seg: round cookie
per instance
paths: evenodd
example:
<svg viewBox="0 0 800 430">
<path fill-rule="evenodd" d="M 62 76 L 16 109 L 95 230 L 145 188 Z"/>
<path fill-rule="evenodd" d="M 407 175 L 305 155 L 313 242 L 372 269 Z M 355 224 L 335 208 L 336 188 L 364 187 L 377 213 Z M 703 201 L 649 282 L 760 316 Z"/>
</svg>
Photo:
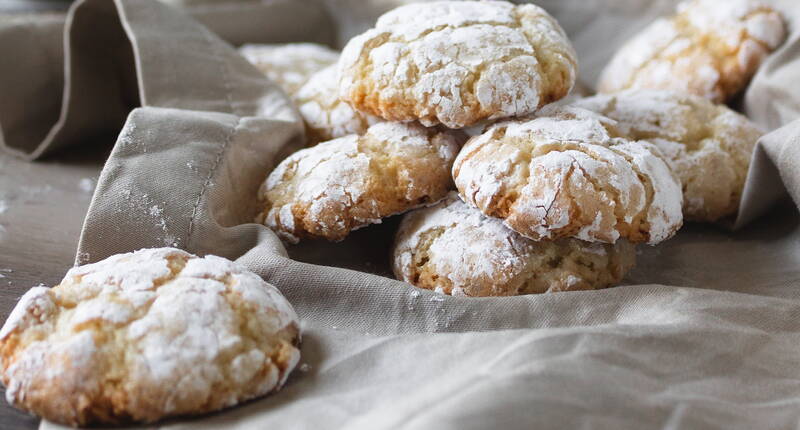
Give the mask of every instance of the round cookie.
<svg viewBox="0 0 800 430">
<path fill-rule="evenodd" d="M 756 142 L 764 132 L 753 122 L 723 105 L 716 105 L 702 97 L 669 91 L 641 89 L 625 91 L 609 95 L 599 95 L 573 102 L 573 106 L 589 109 L 617 121 L 616 128 L 621 135 L 628 138 L 648 140 L 657 146 L 682 183 L 683 193 L 683 213 L 687 220 L 712 222 L 736 213 L 743 190 L 751 158 Z"/>
<path fill-rule="evenodd" d="M 448 197 L 433 207 L 416 210 L 405 215 L 397 234 L 392 263 L 397 278 L 421 288 L 432 289 L 446 294 L 466 296 L 504 296 L 604 288 L 618 283 L 635 263 L 635 247 L 624 239 L 612 244 L 592 243 L 574 239 L 563 239 L 555 241 L 532 241 L 509 229 L 498 219 L 485 216 L 462 202 L 454 191 Z"/>
<path fill-rule="evenodd" d="M 481 135 L 470 139 L 457 157 L 453 169 L 454 182 L 465 201 L 478 208 L 485 214 L 503 219 L 506 225 L 521 234 L 535 240 L 575 237 L 583 240 L 613 243 L 621 237 L 633 242 L 658 243 L 672 236 L 682 224 L 680 184 L 654 145 L 645 141 L 634 142 L 614 136 L 614 121 L 587 110 L 571 107 L 550 106 L 541 110 L 540 116 L 527 120 L 505 122 L 494 125 Z"/>
<path fill-rule="evenodd" d="M 351 106 L 341 101 L 338 95 L 338 75 L 336 65 L 331 65 L 313 75 L 298 91 L 295 96 L 295 101 L 305 122 L 309 141 L 311 145 L 324 141 L 352 134 L 364 134 L 369 126 L 381 121 L 378 117 L 354 110 Z"/>
<path fill-rule="evenodd" d="M 0 331 L 0 363 L 8 403 L 53 421 L 73 426 L 95 423 L 150 422 L 169 416 L 205 413 L 234 405 L 279 389 L 299 360 L 299 323 L 295 312 L 278 290 L 241 266 L 220 257 L 208 256 L 200 258 L 174 248 L 157 248 L 116 255 L 100 262 L 71 269 L 60 284 L 54 288 L 34 287 L 23 296 Z"/>
<path fill-rule="evenodd" d="M 357 109 L 393 121 L 417 120 L 428 126 L 443 124 L 450 128 L 461 128 L 481 121 L 531 113 L 541 106 L 561 98 L 568 93 L 575 80 L 577 63 L 573 48 L 558 23 L 542 9 L 534 5 L 515 6 L 505 1 L 480 2 L 440 1 L 405 5 L 382 15 L 374 28 L 350 40 L 343 50 L 339 61 L 340 79 L 340 97 Z"/>
<path fill-rule="evenodd" d="M 380 223 L 381 218 L 438 201 L 452 188 L 450 169 L 458 149 L 458 143 L 452 134 L 425 128 L 415 123 L 395 123 L 381 122 L 370 127 L 364 135 L 351 135 L 321 143 L 316 146 L 296 152 L 280 163 L 268 177 L 259 191 L 259 197 L 265 208 L 255 221 L 265 224 L 286 241 L 296 244 L 301 237 L 322 238 L 333 241 L 343 240 L 352 230 L 374 223 Z"/>
<path fill-rule="evenodd" d="M 312 43 L 290 43 L 288 44 L 248 44 L 239 48 L 239 53 L 274 82 L 280 86 L 292 98 L 297 92 L 309 79 L 315 73 L 337 62 L 340 53 L 323 45 Z"/>
<path fill-rule="evenodd" d="M 692 93 L 719 103 L 725 102 L 744 88 L 765 57 L 782 43 L 785 37 L 785 28 L 780 14 L 767 5 L 757 0 L 692 0 L 680 4 L 676 15 L 655 21 L 621 47 L 603 71 L 598 81 L 598 92 L 609 93 L 631 88 L 667 89 Z"/>
</svg>

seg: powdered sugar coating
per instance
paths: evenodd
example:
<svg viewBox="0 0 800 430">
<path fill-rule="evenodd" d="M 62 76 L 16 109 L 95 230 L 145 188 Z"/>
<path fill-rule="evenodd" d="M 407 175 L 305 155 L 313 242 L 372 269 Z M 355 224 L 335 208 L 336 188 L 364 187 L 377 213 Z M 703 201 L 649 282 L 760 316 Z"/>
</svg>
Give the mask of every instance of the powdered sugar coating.
<svg viewBox="0 0 800 430">
<path fill-rule="evenodd" d="M 351 106 L 341 101 L 338 94 L 338 71 L 334 64 L 314 74 L 298 91 L 295 100 L 306 124 L 309 139 L 312 144 L 352 134 L 364 134 L 370 126 L 382 120 L 378 117 L 354 110 Z"/>
<path fill-rule="evenodd" d="M 299 360 L 299 322 L 291 306 L 276 289 L 251 272 L 228 260 L 212 256 L 200 258 L 173 248 L 157 248 L 116 255 L 100 262 L 70 269 L 61 284 L 51 289 L 40 287 L 31 289 L 22 299 L 0 332 L 0 355 L 8 403 L 36 413 L 48 419 L 71 425 L 83 425 L 94 422 L 154 421 L 165 416 L 202 413 L 230 406 L 279 388 Z"/>
<path fill-rule="evenodd" d="M 598 85 L 599 92 L 614 92 L 628 88 L 668 89 L 692 93 L 717 102 L 724 102 L 744 87 L 765 57 L 782 43 L 785 37 L 785 28 L 779 13 L 758 0 L 693 0 L 679 4 L 677 15 L 656 21 L 620 48 L 601 75 Z"/>
<path fill-rule="evenodd" d="M 646 141 L 632 142 L 616 136 L 615 121 L 584 109 L 552 105 L 541 110 L 537 118 L 496 124 L 466 144 L 454 163 L 453 174 L 457 188 L 466 202 L 477 207 L 485 214 L 503 219 L 507 226 L 521 234 L 535 240 L 574 237 L 589 241 L 615 242 L 619 238 L 655 244 L 671 236 L 682 224 L 680 186 L 654 145 Z"/>
<path fill-rule="evenodd" d="M 624 239 L 613 245 L 587 242 L 574 239 L 538 242 L 526 238 L 507 228 L 499 219 L 488 217 L 463 203 L 455 192 L 451 192 L 444 200 L 432 207 L 417 210 L 405 215 L 397 234 L 393 255 L 393 268 L 397 278 L 422 288 L 433 289 L 446 294 L 466 296 L 500 296 L 604 288 L 618 282 L 633 265 L 635 257 L 634 247 Z"/>
<path fill-rule="evenodd" d="M 378 223 L 384 217 L 438 201 L 452 186 L 449 171 L 458 149 L 458 142 L 453 134 L 426 128 L 414 123 L 397 123 L 381 122 L 372 126 L 361 136 L 351 135 L 321 143 L 316 146 L 296 152 L 279 164 L 266 180 L 258 194 L 265 208 L 255 221 L 266 224 L 283 239 L 294 244 L 302 237 L 314 237 L 337 241 L 343 239 L 351 231 L 369 224 Z"/>
<path fill-rule="evenodd" d="M 261 71 L 271 80 L 285 90 L 288 95 L 294 96 L 297 92 L 310 78 L 313 74 L 337 62 L 339 57 L 338 52 L 323 45 L 312 43 L 290 43 L 288 44 L 247 44 L 239 48 L 240 54 Z"/>
<path fill-rule="evenodd" d="M 733 214 L 737 211 L 754 147 L 757 141 L 764 131 L 744 116 L 723 105 L 716 105 L 704 98 L 688 94 L 668 91 L 641 89 L 606 95 L 599 95 L 573 102 L 573 106 L 589 109 L 616 120 L 616 129 L 621 136 L 633 139 L 647 139 L 657 146 L 672 169 L 681 181 L 684 198 L 683 205 L 684 218 L 695 221 L 714 221 Z"/>
<path fill-rule="evenodd" d="M 542 9 L 533 5 L 515 6 L 505 1 L 483 2 L 440 1 L 402 6 L 380 16 L 374 28 L 352 39 L 345 47 L 339 62 L 340 78 L 340 97 L 357 109 L 394 121 L 418 120 L 425 125 L 443 124 L 451 128 L 465 127 L 486 119 L 494 119 L 531 113 L 541 106 L 566 95 L 574 83 L 576 72 L 575 54 L 567 38 L 557 22 Z"/>
</svg>

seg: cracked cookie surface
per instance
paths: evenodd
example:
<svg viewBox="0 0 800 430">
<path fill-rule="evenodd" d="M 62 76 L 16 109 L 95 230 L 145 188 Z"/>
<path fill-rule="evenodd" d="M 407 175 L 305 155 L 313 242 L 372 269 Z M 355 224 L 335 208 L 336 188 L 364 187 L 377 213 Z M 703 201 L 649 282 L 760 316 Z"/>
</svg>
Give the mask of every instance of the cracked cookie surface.
<svg viewBox="0 0 800 430">
<path fill-rule="evenodd" d="M 575 80 L 577 64 L 574 50 L 559 24 L 542 9 L 533 5 L 515 6 L 507 2 L 469 2 L 443 1 L 406 5 L 390 11 L 379 18 L 374 28 L 352 39 L 343 50 L 339 61 L 340 81 L 340 97 L 357 109 L 393 121 L 418 120 L 425 125 L 443 124 L 450 128 L 462 128 L 486 119 L 494 119 L 531 113 L 539 107 L 563 97 L 568 93 Z"/>
<path fill-rule="evenodd" d="M 633 266 L 635 261 L 635 247 L 627 241 L 621 240 L 614 244 L 590 243 L 575 239 L 564 239 L 553 241 L 533 241 L 509 229 L 498 219 L 485 216 L 479 211 L 464 204 L 455 192 L 451 192 L 444 200 L 434 206 L 416 210 L 405 215 L 398 231 L 392 256 L 392 263 L 395 275 L 399 279 L 421 288 L 430 289 L 447 294 L 465 296 L 504 296 L 604 288 L 618 283 Z"/>
<path fill-rule="evenodd" d="M 269 227 L 285 241 L 296 243 L 301 237 L 322 238 L 333 241 L 343 240 L 352 230 L 381 221 L 385 217 L 438 201 L 452 188 L 450 169 L 459 148 L 456 137 L 449 132 L 441 132 L 413 123 L 395 123 L 381 122 L 370 127 L 364 135 L 351 135 L 325 142 L 294 153 L 278 165 L 259 190 L 259 197 L 265 208 L 256 221 Z"/>
<path fill-rule="evenodd" d="M 601 74 L 598 84 L 598 92 L 608 93 L 630 88 L 668 89 L 692 93 L 719 103 L 725 102 L 744 88 L 765 57 L 782 43 L 785 37 L 784 23 L 779 13 L 760 1 L 752 0 L 693 0 L 679 4 L 677 15 L 656 20 L 620 48 Z"/>
<path fill-rule="evenodd" d="M 742 115 L 723 105 L 717 105 L 699 96 L 668 91 L 642 89 L 592 97 L 576 101 L 572 105 L 597 112 L 616 121 L 616 128 L 621 135 L 630 139 L 647 140 L 657 146 L 667 162 L 681 181 L 683 192 L 683 212 L 686 220 L 712 222 L 737 213 L 754 147 L 760 137 L 764 133 L 762 129 Z"/>
<path fill-rule="evenodd" d="M 231 406 L 280 388 L 299 359 L 299 323 L 294 310 L 278 290 L 253 273 L 226 259 L 210 256 L 200 258 L 174 248 L 157 248 L 116 255 L 99 262 L 71 269 L 60 284 L 54 288 L 34 287 L 23 296 L 0 331 L 0 357 L 7 402 L 53 421 L 74 426 L 94 423 L 151 422 L 167 416 L 203 413 Z"/>
<path fill-rule="evenodd" d="M 352 134 L 364 134 L 368 127 L 383 120 L 378 117 L 357 111 L 339 99 L 338 90 L 338 74 L 336 65 L 332 65 L 314 74 L 300 89 L 295 96 L 295 101 L 306 125 L 309 146 L 317 143 Z"/>
<path fill-rule="evenodd" d="M 585 109 L 552 105 L 541 110 L 536 118 L 503 122 L 493 125 L 481 135 L 470 139 L 456 158 L 453 169 L 455 183 L 463 199 L 487 215 L 503 219 L 507 226 L 525 236 L 535 240 L 573 237 L 588 241 L 614 242 L 621 237 L 633 242 L 658 243 L 671 237 L 682 224 L 680 184 L 655 146 L 647 141 L 632 141 L 616 136 L 615 121 Z"/>
<path fill-rule="evenodd" d="M 288 44 L 248 44 L 239 48 L 239 53 L 263 73 L 271 80 L 280 86 L 290 97 L 294 97 L 299 89 L 308 81 L 313 74 L 337 62 L 339 56 L 338 52 L 326 46 L 313 43 L 290 43 Z"/>
</svg>

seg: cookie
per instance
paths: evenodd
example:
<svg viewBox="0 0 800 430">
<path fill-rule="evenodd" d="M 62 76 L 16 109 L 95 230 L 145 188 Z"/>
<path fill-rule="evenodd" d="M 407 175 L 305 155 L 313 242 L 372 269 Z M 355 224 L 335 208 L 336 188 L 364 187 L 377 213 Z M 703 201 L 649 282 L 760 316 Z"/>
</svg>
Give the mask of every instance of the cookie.
<svg viewBox="0 0 800 430">
<path fill-rule="evenodd" d="M 295 96 L 295 101 L 306 124 L 307 134 L 310 145 L 351 134 L 364 134 L 369 126 L 381 121 L 381 118 L 354 110 L 351 106 L 341 101 L 338 94 L 338 75 L 336 65 L 331 65 L 313 75 L 298 91 Z"/>
<path fill-rule="evenodd" d="M 374 28 L 350 40 L 343 50 L 339 61 L 340 79 L 340 97 L 357 109 L 393 121 L 417 120 L 428 126 L 443 124 L 450 128 L 461 128 L 485 120 L 528 114 L 545 104 L 559 99 L 568 93 L 575 79 L 577 65 L 575 53 L 559 24 L 542 9 L 533 5 L 516 6 L 504 1 L 478 2 L 440 1 L 405 5 L 382 15 Z"/>
<path fill-rule="evenodd" d="M 719 103 L 725 102 L 744 88 L 766 56 L 783 42 L 785 35 L 784 23 L 779 13 L 760 1 L 750 0 L 694 0 L 679 4 L 677 15 L 657 20 L 621 47 L 603 71 L 598 82 L 598 91 L 608 93 L 633 88 L 667 89 L 692 93 Z"/>
<path fill-rule="evenodd" d="M 204 413 L 234 405 L 279 389 L 299 360 L 299 323 L 295 312 L 278 290 L 241 266 L 220 257 L 208 256 L 201 258 L 173 248 L 158 248 L 116 255 L 100 262 L 71 269 L 60 284 L 54 288 L 34 287 L 23 296 L 0 331 L 0 363 L 8 403 L 53 421 L 73 426 L 95 423 L 150 422 L 169 416 Z"/>
<path fill-rule="evenodd" d="M 456 137 L 450 133 L 425 128 L 415 123 L 395 123 L 381 122 L 370 127 L 364 135 L 351 135 L 325 142 L 294 153 L 278 165 L 259 190 L 259 197 L 265 208 L 255 220 L 268 226 L 285 241 L 296 244 L 301 237 L 322 238 L 333 241 L 343 240 L 352 230 L 374 223 L 380 223 L 382 218 L 438 201 L 452 188 L 450 169 L 458 149 Z"/>
<path fill-rule="evenodd" d="M 248 44 L 239 48 L 239 53 L 274 82 L 280 86 L 290 96 L 294 96 L 297 92 L 309 79 L 315 73 L 337 62 L 340 53 L 323 45 L 311 43 L 291 43 L 289 44 Z"/>
<path fill-rule="evenodd" d="M 421 288 L 430 289 L 447 294 L 465 296 L 506 296 L 563 291 L 588 290 L 608 287 L 619 282 L 635 263 L 635 247 L 624 239 L 612 244 L 592 243 L 574 239 L 562 239 L 554 241 L 532 241 L 509 229 L 498 219 L 485 216 L 462 202 L 454 191 L 448 197 L 433 207 L 416 210 L 405 215 L 397 234 L 392 263 L 397 278 Z"/>
<path fill-rule="evenodd" d="M 573 106 L 589 109 L 617 121 L 616 127 L 621 135 L 633 139 L 645 139 L 657 146 L 681 182 L 683 191 L 683 208 L 684 218 L 691 221 L 712 222 L 736 213 L 743 190 L 753 150 L 757 141 L 764 131 L 745 117 L 722 105 L 717 105 L 699 96 L 668 91 L 643 89 L 639 90 L 629 90 L 609 95 L 599 95 L 574 102 Z"/>
<path fill-rule="evenodd" d="M 537 240 L 567 237 L 612 243 L 621 237 L 633 242 L 658 243 L 672 236 L 682 223 L 680 185 L 655 146 L 648 142 L 614 137 L 614 121 L 588 110 L 554 105 L 542 109 L 539 115 L 533 119 L 502 122 L 491 127 L 481 135 L 470 139 L 457 157 L 453 169 L 455 184 L 466 202 L 478 208 L 485 214 L 503 219 L 506 225 L 524 236 Z"/>
</svg>

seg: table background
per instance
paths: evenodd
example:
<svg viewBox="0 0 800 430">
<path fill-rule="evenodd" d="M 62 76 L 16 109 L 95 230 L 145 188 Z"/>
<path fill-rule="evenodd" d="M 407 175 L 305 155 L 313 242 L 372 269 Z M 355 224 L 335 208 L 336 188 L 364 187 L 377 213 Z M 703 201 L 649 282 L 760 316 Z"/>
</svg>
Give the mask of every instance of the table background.
<svg viewBox="0 0 800 430">
<path fill-rule="evenodd" d="M 58 154 L 50 159 L 33 163 L 22 161 L 0 153 L 0 321 L 4 321 L 19 298 L 31 287 L 40 283 L 50 286 L 55 285 L 72 265 L 83 219 L 89 204 L 96 179 L 113 143 L 113 139 L 103 143 L 107 148 L 97 147 L 94 151 L 86 150 L 79 153 Z M 0 401 L 0 430 L 36 429 L 39 419 L 15 410 L 4 401 Z"/>
</svg>

